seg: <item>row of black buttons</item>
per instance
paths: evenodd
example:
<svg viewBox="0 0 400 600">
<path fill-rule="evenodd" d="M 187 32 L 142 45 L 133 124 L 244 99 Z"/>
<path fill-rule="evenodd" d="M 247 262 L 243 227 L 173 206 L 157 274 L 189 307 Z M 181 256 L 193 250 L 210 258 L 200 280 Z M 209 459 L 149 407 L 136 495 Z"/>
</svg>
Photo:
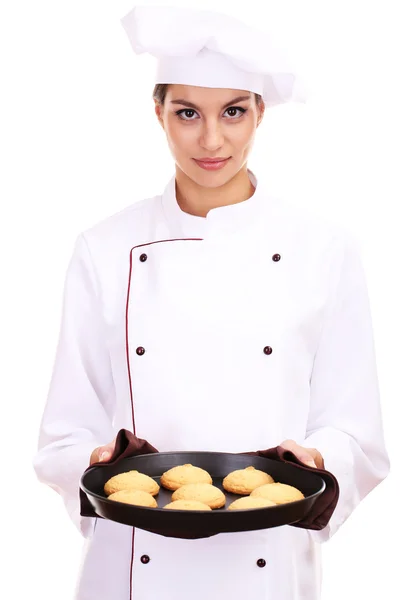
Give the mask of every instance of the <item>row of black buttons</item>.
<svg viewBox="0 0 400 600">
<path fill-rule="evenodd" d="M 266 346 L 263 350 L 263 351 L 266 355 L 270 355 L 272 352 L 273 351 L 271 347 L 270 346 Z M 140 356 L 144 355 L 145 351 L 146 350 L 142 347 L 138 347 L 136 350 L 136 353 Z"/>
<path fill-rule="evenodd" d="M 265 567 L 266 566 L 266 562 L 265 559 L 259 559 L 257 562 L 257 566 L 261 568 Z M 148 564 L 150 561 L 150 557 L 147 555 L 143 555 L 140 560 L 144 564 Z"/>
<path fill-rule="evenodd" d="M 275 254 L 272 256 L 272 260 L 275 262 L 277 262 L 281 260 L 281 255 L 279 254 Z M 148 257 L 147 254 L 143 253 L 144 254 L 141 254 L 139 258 L 141 262 L 145 262 L 146 261 Z"/>
</svg>

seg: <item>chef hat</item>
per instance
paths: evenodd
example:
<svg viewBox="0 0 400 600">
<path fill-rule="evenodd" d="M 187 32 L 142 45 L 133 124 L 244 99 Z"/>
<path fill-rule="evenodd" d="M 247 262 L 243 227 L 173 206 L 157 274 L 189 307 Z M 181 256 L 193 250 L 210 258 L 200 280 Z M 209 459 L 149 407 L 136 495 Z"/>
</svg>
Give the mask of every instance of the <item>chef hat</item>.
<svg viewBox="0 0 400 600">
<path fill-rule="evenodd" d="M 222 13 L 192 8 L 157 6 L 135 6 L 121 21 L 135 53 L 140 54 L 147 52 L 157 58 L 156 83 L 188 85 L 217 88 L 243 89 L 260 94 L 263 98 L 266 106 L 270 107 L 290 101 L 305 102 L 305 91 L 283 50 L 270 34 L 251 27 L 231 16 Z"/>
</svg>

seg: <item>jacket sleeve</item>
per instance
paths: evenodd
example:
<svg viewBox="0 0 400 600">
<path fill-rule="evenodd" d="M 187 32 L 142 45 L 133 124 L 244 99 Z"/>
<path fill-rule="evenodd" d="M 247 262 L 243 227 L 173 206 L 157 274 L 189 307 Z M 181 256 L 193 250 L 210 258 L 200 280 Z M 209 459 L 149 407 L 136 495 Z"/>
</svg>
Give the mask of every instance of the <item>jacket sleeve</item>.
<svg viewBox="0 0 400 600">
<path fill-rule="evenodd" d="M 66 276 L 61 328 L 53 373 L 40 428 L 38 451 L 33 462 L 38 479 L 59 493 L 73 522 L 86 538 L 90 533 L 95 519 L 80 516 L 79 487 L 81 475 L 88 466 L 91 453 L 96 447 L 111 442 L 115 435 L 112 424 L 115 407 L 115 393 L 109 354 L 106 343 L 105 326 L 101 310 L 98 284 L 85 238 L 82 234 L 77 240 Z"/>
<path fill-rule="evenodd" d="M 340 491 L 339 501 L 329 523 L 323 530 L 310 532 L 314 540 L 320 542 L 328 540 L 346 520 L 361 500 L 386 477 L 389 471 L 389 462 L 384 441 L 373 333 L 366 281 L 358 247 L 354 239 L 346 232 L 342 231 L 339 256 L 334 268 L 332 289 L 315 357 L 310 384 L 310 407 L 306 438 L 302 445 L 318 449 L 324 458 L 325 468 L 333 473 L 338 480 Z"/>
</svg>

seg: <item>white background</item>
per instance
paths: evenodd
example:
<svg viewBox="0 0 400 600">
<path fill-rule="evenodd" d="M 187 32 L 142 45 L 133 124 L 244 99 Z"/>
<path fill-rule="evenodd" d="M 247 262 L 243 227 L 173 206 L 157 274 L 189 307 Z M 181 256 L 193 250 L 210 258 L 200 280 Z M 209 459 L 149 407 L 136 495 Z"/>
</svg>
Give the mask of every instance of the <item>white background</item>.
<svg viewBox="0 0 400 600">
<path fill-rule="evenodd" d="M 0 106 L 1 211 L 0 215 L 1 307 L 0 316 L 3 482 L 1 504 L 1 544 L 8 552 L 0 582 L 8 600 L 35 597 L 45 600 L 71 600 L 80 561 L 81 538 L 67 518 L 57 494 L 37 482 L 31 466 L 57 342 L 64 275 L 77 233 L 137 200 L 160 193 L 175 168 L 161 128 L 155 119 L 152 97 L 154 59 L 133 54 L 119 20 L 133 5 L 132 0 L 5 0 L 0 7 Z M 395 0 L 375 2 L 305 0 L 268 2 L 203 0 L 202 5 L 236 15 L 251 24 L 272 26 L 296 51 L 297 59 L 309 84 L 311 95 L 307 105 L 277 107 L 266 113 L 248 167 L 266 176 L 272 189 L 343 224 L 355 234 L 360 243 L 370 291 L 386 438 L 393 472 L 362 504 L 324 549 L 323 600 L 392 598 L 398 586 L 398 510 L 400 459 L 398 445 L 399 411 L 400 293 L 399 278 L 400 238 L 398 229 L 399 199 L 399 40 Z M 195 1 L 174 3 L 198 6 Z"/>
</svg>

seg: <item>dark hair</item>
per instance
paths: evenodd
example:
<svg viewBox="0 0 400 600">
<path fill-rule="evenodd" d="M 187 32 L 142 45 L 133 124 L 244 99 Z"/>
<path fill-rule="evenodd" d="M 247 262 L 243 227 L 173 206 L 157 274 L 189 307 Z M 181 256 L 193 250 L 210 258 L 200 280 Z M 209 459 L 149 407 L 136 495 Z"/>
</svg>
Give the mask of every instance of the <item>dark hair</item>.
<svg viewBox="0 0 400 600">
<path fill-rule="evenodd" d="M 153 99 L 157 101 L 163 106 L 164 104 L 169 84 L 156 84 L 153 91 Z M 260 94 L 254 93 L 257 106 L 260 106 L 262 101 L 262 97 Z"/>
</svg>

